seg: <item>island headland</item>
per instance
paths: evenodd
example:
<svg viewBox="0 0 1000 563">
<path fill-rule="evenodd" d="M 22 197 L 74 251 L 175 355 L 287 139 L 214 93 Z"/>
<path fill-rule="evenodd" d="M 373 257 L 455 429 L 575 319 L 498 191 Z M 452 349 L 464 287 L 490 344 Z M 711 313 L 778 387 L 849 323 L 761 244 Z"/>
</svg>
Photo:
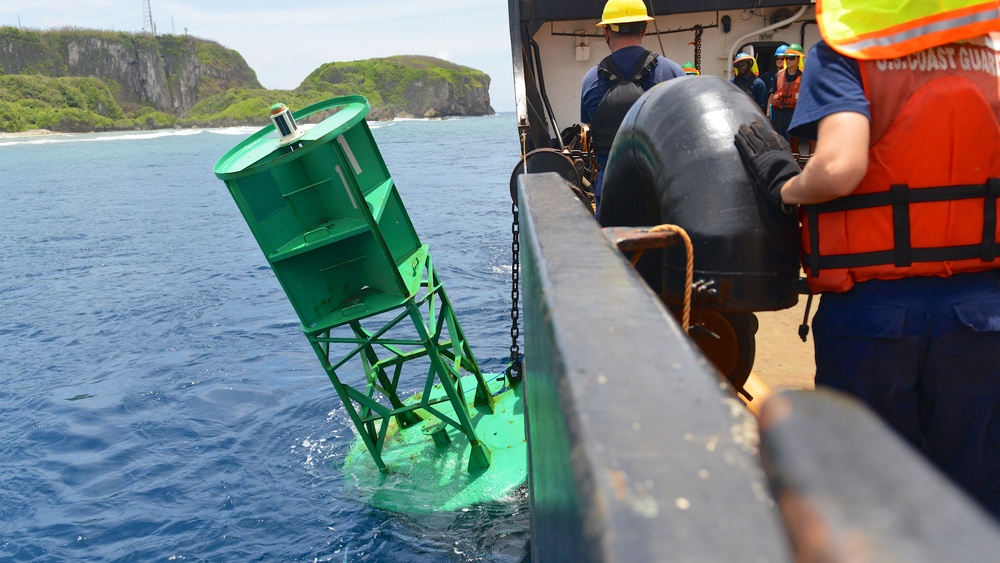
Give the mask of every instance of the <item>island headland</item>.
<svg viewBox="0 0 1000 563">
<path fill-rule="evenodd" d="M 259 126 L 269 123 L 268 108 L 278 100 L 295 109 L 339 95 L 363 94 L 371 104 L 370 120 L 389 120 L 398 118 L 494 115 L 489 98 L 490 77 L 481 71 L 428 56 L 405 55 L 346 62 L 328 62 L 313 71 L 294 90 L 269 90 L 263 87 L 240 53 L 212 41 L 194 37 L 77 29 L 30 30 L 0 26 L 0 132 L 12 133 L 43 129 L 58 132 L 80 132 L 187 127 Z"/>
</svg>

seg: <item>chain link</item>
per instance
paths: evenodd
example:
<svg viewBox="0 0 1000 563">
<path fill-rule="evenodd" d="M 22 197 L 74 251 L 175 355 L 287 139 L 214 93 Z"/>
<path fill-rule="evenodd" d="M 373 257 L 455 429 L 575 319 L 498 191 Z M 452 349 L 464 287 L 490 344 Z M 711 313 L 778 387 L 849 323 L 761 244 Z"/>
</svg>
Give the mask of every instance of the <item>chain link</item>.
<svg viewBox="0 0 1000 563">
<path fill-rule="evenodd" d="M 521 378 L 521 349 L 517 344 L 517 340 L 521 333 L 519 325 L 520 309 L 518 305 L 521 295 L 519 288 L 521 281 L 521 244 L 518 238 L 519 230 L 517 212 L 517 199 L 516 196 L 510 206 L 510 211 L 514 218 L 510 225 L 511 242 L 510 247 L 510 365 L 507 369 L 507 377 L 513 382 Z M 521 127 L 521 161 L 523 174 L 528 174 L 528 131 Z"/>
<path fill-rule="evenodd" d="M 513 380 L 521 377 L 522 367 L 518 342 L 519 334 L 519 230 L 518 207 L 516 203 L 512 203 L 512 212 L 513 218 L 511 230 L 512 234 L 512 241 L 511 250 L 512 254 L 511 297 L 511 323 L 510 334 L 511 338 L 510 355 L 510 361 L 511 365 L 508 374 Z"/>
<path fill-rule="evenodd" d="M 508 379 L 517 380 L 522 376 L 522 366 L 520 350 L 518 345 L 519 331 L 519 275 L 520 271 L 519 250 L 519 217 L 516 197 L 512 204 L 512 223 L 511 230 L 512 234 L 511 257 L 511 323 L 510 334 L 511 338 L 510 355 L 510 365 L 507 371 Z M 524 128 L 520 132 L 522 166 L 524 175 L 528 173 L 527 166 L 527 132 Z"/>
<path fill-rule="evenodd" d="M 694 26 L 695 32 L 695 58 L 694 63 L 696 68 L 700 71 L 702 67 L 701 66 L 701 53 L 703 28 L 699 25 Z"/>
</svg>

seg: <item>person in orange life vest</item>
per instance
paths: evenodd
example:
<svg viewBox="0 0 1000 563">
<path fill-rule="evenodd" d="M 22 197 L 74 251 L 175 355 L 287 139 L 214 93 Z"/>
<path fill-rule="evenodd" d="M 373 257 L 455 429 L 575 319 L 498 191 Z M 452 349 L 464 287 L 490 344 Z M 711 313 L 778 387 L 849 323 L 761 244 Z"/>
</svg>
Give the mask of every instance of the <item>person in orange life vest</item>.
<svg viewBox="0 0 1000 563">
<path fill-rule="evenodd" d="M 995 516 L 1000 518 L 1000 296 L 997 203 L 1000 192 L 1000 78 L 997 67 L 1000 32 L 963 40 L 952 38 L 895 59 L 855 59 L 837 52 L 823 40 L 809 51 L 790 134 L 817 141 L 815 153 L 801 172 L 785 141 L 762 121 L 742 125 L 734 141 L 755 187 L 778 204 L 801 204 L 803 264 L 811 290 L 823 295 L 813 322 L 817 385 L 838 389 L 857 397 Z"/>
<path fill-rule="evenodd" d="M 771 108 L 770 118 L 775 131 L 790 142 L 792 152 L 797 156 L 799 155 L 799 139 L 788 135 L 788 129 L 798 100 L 798 96 L 801 83 L 800 79 L 802 75 L 804 54 L 800 45 L 792 43 L 783 49 L 779 48 L 781 52 L 779 60 L 779 70 L 770 91 L 768 103 Z M 814 142 L 810 141 L 810 155 L 814 150 Z"/>
</svg>

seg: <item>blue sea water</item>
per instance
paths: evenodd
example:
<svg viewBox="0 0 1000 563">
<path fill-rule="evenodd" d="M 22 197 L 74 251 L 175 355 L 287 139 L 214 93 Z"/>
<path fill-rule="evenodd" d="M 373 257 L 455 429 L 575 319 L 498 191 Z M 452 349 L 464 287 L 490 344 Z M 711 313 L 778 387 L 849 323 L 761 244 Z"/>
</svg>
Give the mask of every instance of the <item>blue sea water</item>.
<svg viewBox="0 0 1000 563">
<path fill-rule="evenodd" d="M 253 130 L 231 129 L 64 135 L 0 140 L 0 374 L 0 561 L 521 561 L 528 547 L 527 492 L 458 513 L 396 514 L 368 506 L 354 494 L 340 468 L 354 434 L 349 421 L 299 327 L 295 315 L 225 187 L 211 172 L 216 160 Z M 519 155 L 513 115 L 375 124 L 373 133 L 421 238 L 427 243 L 473 349 L 486 372 L 502 371 L 509 350 L 510 207 L 508 180 Z"/>
</svg>

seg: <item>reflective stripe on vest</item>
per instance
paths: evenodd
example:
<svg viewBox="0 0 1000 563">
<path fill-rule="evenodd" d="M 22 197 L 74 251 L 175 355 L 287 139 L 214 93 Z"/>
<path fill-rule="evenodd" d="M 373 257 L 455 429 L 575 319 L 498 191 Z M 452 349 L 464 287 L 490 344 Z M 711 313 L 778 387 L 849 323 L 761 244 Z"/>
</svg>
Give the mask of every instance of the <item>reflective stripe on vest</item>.
<svg viewBox="0 0 1000 563">
<path fill-rule="evenodd" d="M 866 96 L 871 105 L 871 141 L 866 176 L 849 196 L 818 205 L 803 206 L 803 264 L 812 291 L 848 291 L 857 282 L 918 276 L 941 276 L 1000 268 L 997 212 L 1000 193 L 1000 79 L 994 62 L 1000 54 L 983 39 L 976 42 L 941 46 L 927 52 L 891 61 L 862 61 L 860 65 Z"/>
<path fill-rule="evenodd" d="M 900 57 L 934 47 L 1000 30 L 1000 0 L 943 0 L 932 2 L 924 0 L 817 0 L 817 18 L 821 35 L 833 49 L 847 56 L 862 60 Z"/>
</svg>

